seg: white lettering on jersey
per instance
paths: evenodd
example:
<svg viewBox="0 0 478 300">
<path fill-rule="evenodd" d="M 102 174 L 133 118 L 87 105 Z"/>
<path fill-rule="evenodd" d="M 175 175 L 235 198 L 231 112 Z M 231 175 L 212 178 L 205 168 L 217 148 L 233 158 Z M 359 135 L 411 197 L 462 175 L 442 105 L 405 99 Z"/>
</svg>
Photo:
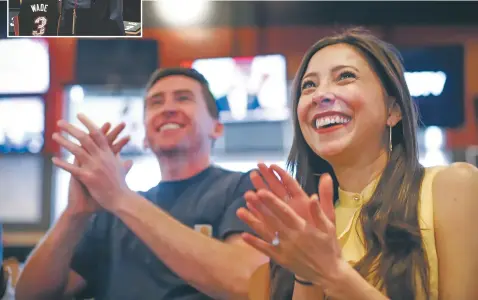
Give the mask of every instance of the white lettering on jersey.
<svg viewBox="0 0 478 300">
<path fill-rule="evenodd" d="M 47 21 L 48 21 L 46 17 L 42 16 L 38 17 L 34 20 L 34 28 L 32 32 L 32 35 L 35 36 L 41 36 L 45 34 L 46 30 Z"/>
<path fill-rule="evenodd" d="M 48 12 L 48 4 L 32 4 L 34 5 L 30 5 L 30 6 L 32 10 L 32 12 L 46 12 L 44 13 Z"/>
</svg>

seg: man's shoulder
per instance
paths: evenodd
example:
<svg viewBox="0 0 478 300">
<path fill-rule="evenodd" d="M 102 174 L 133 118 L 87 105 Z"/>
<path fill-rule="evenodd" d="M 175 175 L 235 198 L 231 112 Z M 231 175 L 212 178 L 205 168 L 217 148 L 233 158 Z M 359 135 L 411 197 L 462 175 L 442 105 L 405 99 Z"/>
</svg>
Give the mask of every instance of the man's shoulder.
<svg viewBox="0 0 478 300">
<path fill-rule="evenodd" d="M 250 174 L 252 170 L 245 172 L 241 172 L 229 170 L 218 166 L 211 166 L 214 170 L 214 174 L 213 174 L 211 179 L 216 180 L 219 182 L 221 182 L 226 185 L 240 185 L 245 183 L 248 184 L 250 183 Z"/>
<path fill-rule="evenodd" d="M 149 200 L 151 200 L 152 195 L 154 195 L 156 190 L 158 189 L 159 185 L 159 184 L 155 186 L 146 191 L 136 191 L 136 193 L 145 198 Z"/>
<path fill-rule="evenodd" d="M 212 165 L 211 168 L 213 170 L 214 174 L 221 175 L 228 175 L 240 177 L 243 176 L 249 176 L 247 175 L 251 172 L 250 171 L 246 172 L 233 171 L 233 170 L 226 169 L 217 165 Z"/>
<path fill-rule="evenodd" d="M 223 187 L 227 192 L 230 195 L 234 198 L 242 196 L 247 190 L 255 189 L 250 178 L 250 174 L 252 170 L 246 172 L 242 172 L 234 171 L 222 168 L 223 167 L 213 166 L 216 170 L 216 176 L 212 180 L 216 187 Z"/>
</svg>

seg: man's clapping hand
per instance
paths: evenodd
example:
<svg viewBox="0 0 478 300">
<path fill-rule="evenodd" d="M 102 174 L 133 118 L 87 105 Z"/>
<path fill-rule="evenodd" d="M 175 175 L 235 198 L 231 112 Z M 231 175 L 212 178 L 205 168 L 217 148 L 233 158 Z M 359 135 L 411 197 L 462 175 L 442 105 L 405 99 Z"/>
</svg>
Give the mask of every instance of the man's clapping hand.
<svg viewBox="0 0 478 300">
<path fill-rule="evenodd" d="M 70 134 L 80 141 L 81 145 L 77 145 L 57 133 L 53 135 L 54 140 L 64 147 L 75 156 L 73 165 L 55 157 L 53 161 L 57 166 L 65 170 L 73 175 L 70 180 L 69 191 L 69 197 L 67 209 L 68 212 L 75 215 L 82 215 L 87 217 L 98 210 L 101 206 L 97 198 L 92 195 L 83 181 L 85 179 L 89 184 L 91 181 L 88 176 L 85 176 L 86 167 L 91 166 L 92 162 L 87 160 L 89 152 L 82 147 L 83 143 L 87 143 L 93 153 L 92 147 L 93 134 L 87 134 L 70 124 L 60 120 L 59 126 L 62 130 Z M 125 124 L 122 123 L 109 132 L 111 125 L 107 122 L 95 133 L 96 137 L 101 136 L 104 140 L 107 150 L 118 161 L 117 155 L 121 150 L 129 141 L 129 137 L 125 137 L 116 142 L 118 136 L 125 129 Z M 128 160 L 120 163 L 124 174 L 128 173 L 132 166 L 132 161 Z M 89 166 L 84 164 L 89 162 Z"/>
</svg>

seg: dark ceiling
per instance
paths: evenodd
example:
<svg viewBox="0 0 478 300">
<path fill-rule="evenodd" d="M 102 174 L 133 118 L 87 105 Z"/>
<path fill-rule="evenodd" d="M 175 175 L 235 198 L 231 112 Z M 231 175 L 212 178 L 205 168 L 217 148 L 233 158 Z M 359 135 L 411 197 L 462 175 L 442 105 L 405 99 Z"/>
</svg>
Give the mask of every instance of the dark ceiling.
<svg viewBox="0 0 478 300">
<path fill-rule="evenodd" d="M 275 25 L 281 25 L 304 24 L 310 25 L 327 24 L 349 24 L 380 25 L 403 24 L 478 24 L 477 11 L 478 13 L 478 2 L 436 2 L 406 1 L 401 2 L 385 1 L 364 2 L 358 1 L 344 1 L 324 2 L 320 1 L 278 2 L 264 2 L 255 4 L 263 7 L 266 24 Z"/>
<path fill-rule="evenodd" d="M 478 25 L 478 2 L 446 1 L 435 2 L 421 1 L 405 1 L 401 2 L 387 1 L 373 1 L 366 2 L 354 1 L 213 1 L 214 13 L 208 21 L 203 23 L 204 26 L 267 26 L 310 25 L 402 25 Z M 145 27 L 165 27 L 154 10 L 148 8 L 153 2 L 144 2 L 143 17 Z"/>
</svg>

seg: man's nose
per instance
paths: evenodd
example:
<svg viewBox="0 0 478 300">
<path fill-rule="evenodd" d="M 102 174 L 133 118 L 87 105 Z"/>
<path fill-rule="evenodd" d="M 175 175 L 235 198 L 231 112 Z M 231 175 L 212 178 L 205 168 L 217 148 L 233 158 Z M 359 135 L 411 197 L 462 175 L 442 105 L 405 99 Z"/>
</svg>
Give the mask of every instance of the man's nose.
<svg viewBox="0 0 478 300">
<path fill-rule="evenodd" d="M 173 99 L 166 99 L 168 100 L 164 101 L 162 108 L 162 113 L 168 115 L 174 115 L 177 111 L 177 105 Z"/>
</svg>

